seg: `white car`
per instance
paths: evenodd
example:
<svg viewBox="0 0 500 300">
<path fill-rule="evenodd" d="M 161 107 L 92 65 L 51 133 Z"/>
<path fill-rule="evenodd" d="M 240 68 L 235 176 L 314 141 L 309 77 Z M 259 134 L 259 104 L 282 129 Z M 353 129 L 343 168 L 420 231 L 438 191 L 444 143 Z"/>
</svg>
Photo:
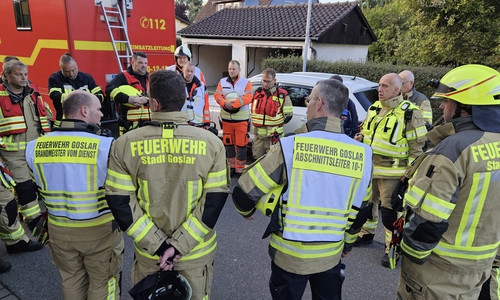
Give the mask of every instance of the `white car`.
<svg viewBox="0 0 500 300">
<path fill-rule="evenodd" d="M 295 72 L 291 73 L 276 73 L 277 85 L 287 91 L 293 103 L 293 117 L 284 127 L 285 134 L 292 132 L 307 122 L 305 98 L 309 95 L 318 81 L 328 79 L 334 74 L 311 72 Z M 349 90 L 349 97 L 354 103 L 356 107 L 359 123 L 364 120 L 368 107 L 378 99 L 378 84 L 360 77 L 345 75 L 341 75 L 344 84 Z M 214 99 L 213 94 L 210 97 L 210 108 L 211 120 L 215 122 L 219 131 L 219 136 L 222 137 L 222 131 L 220 127 L 220 107 Z M 254 90 L 262 86 L 261 79 L 263 75 L 258 75 L 249 78 Z M 250 143 L 253 139 L 253 130 L 250 130 Z"/>
</svg>

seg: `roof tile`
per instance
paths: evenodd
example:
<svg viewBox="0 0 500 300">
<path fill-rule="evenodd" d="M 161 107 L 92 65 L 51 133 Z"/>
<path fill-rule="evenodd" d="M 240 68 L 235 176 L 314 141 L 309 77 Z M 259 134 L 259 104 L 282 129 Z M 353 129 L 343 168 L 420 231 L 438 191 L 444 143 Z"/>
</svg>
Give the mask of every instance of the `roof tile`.
<svg viewBox="0 0 500 300">
<path fill-rule="evenodd" d="M 218 37 L 225 38 L 237 37 L 282 38 L 304 38 L 306 29 L 307 4 L 296 4 L 292 5 L 255 6 L 235 8 L 226 8 L 191 25 L 178 31 L 179 35 L 188 37 L 193 36 Z M 357 2 L 345 2 L 343 3 L 333 3 L 313 4 L 311 15 L 310 38 L 318 38 L 357 6 Z"/>
</svg>

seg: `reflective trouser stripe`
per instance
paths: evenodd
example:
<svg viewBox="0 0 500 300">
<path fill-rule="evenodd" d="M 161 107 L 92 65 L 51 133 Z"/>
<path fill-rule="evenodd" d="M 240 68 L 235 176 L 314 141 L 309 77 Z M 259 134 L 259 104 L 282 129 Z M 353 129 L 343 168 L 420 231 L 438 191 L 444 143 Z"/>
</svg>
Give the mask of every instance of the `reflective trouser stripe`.
<svg viewBox="0 0 500 300">
<path fill-rule="evenodd" d="M 108 292 L 107 299 L 110 300 L 118 300 L 119 298 L 116 292 L 117 292 L 117 284 L 116 279 L 117 278 L 113 277 L 108 280 Z"/>
<path fill-rule="evenodd" d="M 37 202 L 34 202 L 30 203 L 21 207 L 20 210 L 21 214 L 27 218 L 34 216 L 38 214 L 41 214 L 41 210 L 40 207 Z"/>
<path fill-rule="evenodd" d="M 24 236 L 25 232 L 23 228 L 17 220 L 16 223 L 19 224 L 19 228 L 13 232 L 9 234 L 5 233 L 0 233 L 0 239 L 4 241 L 7 240 L 11 240 L 13 241 L 18 240 L 22 237 Z"/>
</svg>

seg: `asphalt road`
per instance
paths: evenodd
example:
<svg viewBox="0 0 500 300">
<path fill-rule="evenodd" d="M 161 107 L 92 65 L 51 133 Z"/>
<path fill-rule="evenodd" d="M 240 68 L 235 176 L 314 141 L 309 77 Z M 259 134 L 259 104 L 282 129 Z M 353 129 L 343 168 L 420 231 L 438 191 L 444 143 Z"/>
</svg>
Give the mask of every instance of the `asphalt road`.
<svg viewBox="0 0 500 300">
<path fill-rule="evenodd" d="M 234 209 L 231 198 L 229 198 L 217 224 L 218 242 L 218 250 L 214 265 L 214 274 L 211 300 L 241 300 L 270 299 L 268 287 L 268 281 L 270 274 L 270 259 L 267 253 L 268 239 L 262 241 L 261 237 L 268 222 L 266 217 L 259 215 L 252 221 L 245 220 Z M 380 266 L 380 260 L 383 254 L 383 231 L 380 224 L 373 244 L 354 248 L 349 257 L 342 260 L 346 265 L 346 278 L 343 285 L 343 300 L 349 300 L 371 299 L 378 300 L 395 299 L 399 269 L 394 271 Z M 0 275 L 0 282 L 14 295 L 23 300 L 62 300 L 60 289 L 60 277 L 55 267 L 51 262 L 47 247 L 37 252 L 16 254 L 12 255 L 7 254 L 4 246 L 0 244 L 0 258 L 11 262 L 13 266 L 9 272 Z M 127 292 L 130 288 L 130 270 L 133 258 L 133 249 L 130 237 L 125 236 L 126 247 L 122 286 L 122 299 L 131 299 Z M 302 299 L 311 299 L 311 292 L 307 289 Z"/>
</svg>

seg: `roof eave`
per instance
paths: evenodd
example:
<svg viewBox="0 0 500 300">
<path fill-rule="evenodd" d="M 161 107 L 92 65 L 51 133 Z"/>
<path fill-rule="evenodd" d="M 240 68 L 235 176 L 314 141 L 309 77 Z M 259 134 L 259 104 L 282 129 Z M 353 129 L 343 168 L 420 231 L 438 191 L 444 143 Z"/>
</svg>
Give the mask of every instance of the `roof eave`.
<svg viewBox="0 0 500 300">
<path fill-rule="evenodd" d="M 178 33 L 181 37 L 190 38 L 212 39 L 215 38 L 219 39 L 223 39 L 252 40 L 286 40 L 299 41 L 303 41 L 306 39 L 303 37 L 275 37 L 253 36 L 231 36 L 211 35 L 189 34 L 184 34 Z M 318 37 L 310 37 L 311 40 L 316 41 L 320 38 Z"/>
</svg>

